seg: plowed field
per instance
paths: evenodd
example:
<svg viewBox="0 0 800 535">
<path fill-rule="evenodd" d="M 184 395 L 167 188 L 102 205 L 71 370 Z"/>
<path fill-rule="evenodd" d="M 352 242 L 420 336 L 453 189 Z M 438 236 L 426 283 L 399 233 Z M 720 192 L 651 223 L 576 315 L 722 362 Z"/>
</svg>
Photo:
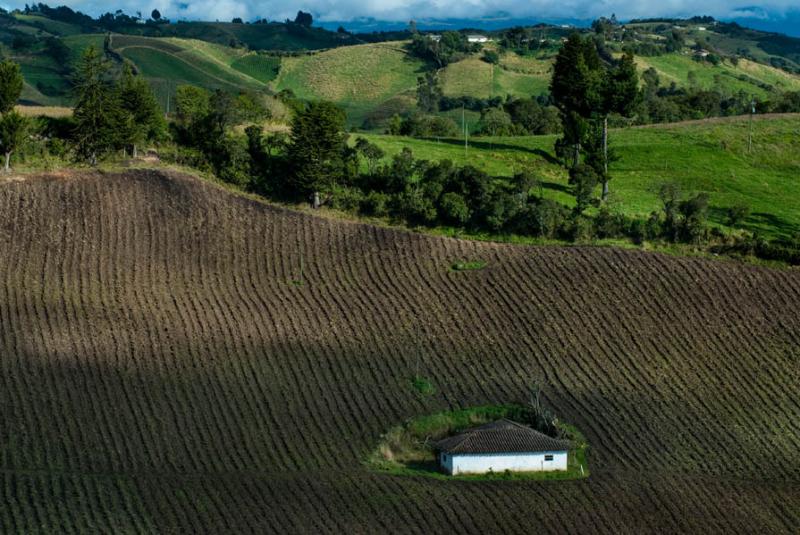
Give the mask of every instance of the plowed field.
<svg viewBox="0 0 800 535">
<path fill-rule="evenodd" d="M 525 247 L 453 240 L 319 218 L 257 203 L 186 176 L 140 171 L 123 174 L 79 174 L 0 183 L 0 532 L 574 532 L 797 532 L 800 519 L 800 273 L 608 248 Z M 373 473 L 363 463 L 383 432 L 410 417 L 455 407 L 521 401 L 534 377 L 544 381 L 547 406 L 583 431 L 590 443 L 591 478 L 573 481 L 451 482 Z M 431 398 L 421 396 L 410 384 L 415 373 L 427 377 L 437 390 Z M 487 262 L 483 270 L 456 272 L 449 267 L 458 260 Z"/>
</svg>

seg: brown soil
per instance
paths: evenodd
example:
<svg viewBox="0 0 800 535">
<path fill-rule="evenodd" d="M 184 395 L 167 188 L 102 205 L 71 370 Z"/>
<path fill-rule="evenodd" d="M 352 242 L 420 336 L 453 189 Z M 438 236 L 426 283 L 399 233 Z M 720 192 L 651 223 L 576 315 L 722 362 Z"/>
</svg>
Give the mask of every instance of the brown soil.
<svg viewBox="0 0 800 535">
<path fill-rule="evenodd" d="M 314 217 L 245 199 L 190 177 L 154 171 L 133 171 L 122 174 L 77 173 L 0 183 L 0 532 L 522 532 L 793 532 L 800 523 L 800 273 L 608 248 L 528 247 L 460 241 Z M 590 479 L 564 482 L 451 482 L 371 473 L 362 464 L 382 433 L 410 417 L 468 405 L 522 401 L 533 378 L 544 382 L 547 406 L 582 430 L 590 442 Z M 437 394 L 423 399 L 410 385 L 415 372 L 431 380 Z M 485 260 L 484 270 L 455 272 L 448 268 L 457 260 Z"/>
</svg>

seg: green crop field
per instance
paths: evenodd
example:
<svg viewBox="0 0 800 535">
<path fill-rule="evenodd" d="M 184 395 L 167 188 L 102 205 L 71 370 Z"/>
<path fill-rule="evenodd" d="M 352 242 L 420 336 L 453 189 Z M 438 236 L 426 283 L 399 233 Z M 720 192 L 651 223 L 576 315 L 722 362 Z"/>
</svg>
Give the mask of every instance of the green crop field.
<svg viewBox="0 0 800 535">
<path fill-rule="evenodd" d="M 402 47 L 403 43 L 380 43 L 380 44 L 343 47 L 314 54 L 283 59 L 280 72 L 274 86 L 276 90 L 291 89 L 298 97 L 308 99 L 323 99 L 335 102 L 345 109 L 352 124 L 359 124 L 369 112 L 404 94 L 414 95 L 417 79 L 422 69 L 422 62 L 409 56 Z"/>
<path fill-rule="evenodd" d="M 113 49 L 134 63 L 146 78 L 165 80 L 171 80 L 177 83 L 187 83 L 207 87 L 237 91 L 249 89 L 264 89 L 264 85 L 254 78 L 232 67 L 232 63 L 245 53 L 232 49 L 228 49 L 200 41 L 173 39 L 166 40 L 125 36 L 115 37 L 112 42 Z"/>
<path fill-rule="evenodd" d="M 769 92 L 761 84 L 772 86 L 776 91 L 794 91 L 800 89 L 800 77 L 785 72 L 775 68 L 742 59 L 736 67 L 726 62 L 716 66 L 706 62 L 694 61 L 691 56 L 676 53 L 660 56 L 635 58 L 641 71 L 652 67 L 658 72 L 663 86 L 674 82 L 680 87 L 690 86 L 690 72 L 693 73 L 697 86 L 707 89 L 718 87 L 732 93 L 742 91 L 762 98 L 767 96 Z"/>
<path fill-rule="evenodd" d="M 477 55 L 449 65 L 441 73 L 442 88 L 446 96 L 470 96 L 481 98 L 510 95 L 524 97 L 548 92 L 550 75 L 549 71 L 550 63 L 546 61 L 529 60 L 510 53 L 505 55 L 499 65 L 494 66 L 484 61 Z"/>
<path fill-rule="evenodd" d="M 280 58 L 253 53 L 235 59 L 231 64 L 233 68 L 265 84 L 274 80 L 278 75 L 281 63 Z"/>
<path fill-rule="evenodd" d="M 763 118 L 754 121 L 753 153 L 747 153 L 748 120 L 744 118 L 722 119 L 661 126 L 611 130 L 610 142 L 620 159 L 612 164 L 611 201 L 614 208 L 630 215 L 646 215 L 659 208 L 658 187 L 665 182 L 677 182 L 685 192 L 708 192 L 711 196 L 711 221 L 722 226 L 726 208 L 743 202 L 753 209 L 744 227 L 770 236 L 789 236 L 800 232 L 800 211 L 798 207 L 800 167 L 800 115 Z M 509 176 L 524 169 L 532 169 L 544 182 L 545 196 L 569 205 L 573 204 L 566 173 L 553 156 L 555 136 L 472 138 L 467 152 L 461 139 L 423 140 L 390 136 L 372 135 L 367 137 L 392 155 L 409 146 L 417 158 L 432 160 L 449 159 L 459 164 L 471 164 L 495 176 Z"/>
</svg>

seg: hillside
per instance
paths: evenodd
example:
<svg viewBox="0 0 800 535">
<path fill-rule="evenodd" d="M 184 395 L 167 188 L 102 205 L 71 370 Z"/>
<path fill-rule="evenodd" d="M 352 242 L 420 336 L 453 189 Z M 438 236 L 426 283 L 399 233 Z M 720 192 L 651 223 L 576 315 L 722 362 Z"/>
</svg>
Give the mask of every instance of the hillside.
<svg viewBox="0 0 800 535">
<path fill-rule="evenodd" d="M 122 58 L 131 61 L 154 86 L 164 107 L 178 85 L 191 84 L 234 92 L 251 90 L 276 92 L 288 88 L 301 98 L 333 100 L 347 111 L 350 126 L 379 130 L 394 113 L 405 114 L 415 109 L 416 79 L 427 67 L 406 51 L 407 41 L 364 43 L 355 36 L 282 24 L 193 23 L 123 26 L 113 30 L 110 48 Z M 717 32 L 688 29 L 685 49 L 659 55 L 637 55 L 640 71 L 652 67 L 658 72 L 663 88 L 674 82 L 678 88 L 715 89 L 726 95 L 742 93 L 764 99 L 788 91 L 800 91 L 800 74 L 776 60 L 785 56 L 769 55 L 748 41 L 757 53 L 731 50 L 731 36 L 720 28 Z M 12 44 L 9 56 L 21 64 L 26 82 L 24 104 L 68 105 L 73 67 L 81 51 L 90 44 L 101 47 L 105 36 L 101 29 L 80 27 L 39 15 L 18 15 L 5 27 L 0 16 L 0 43 Z M 510 50 L 503 53 L 497 66 L 484 62 L 481 51 L 451 64 L 439 72 L 444 96 L 483 98 L 547 94 L 554 51 L 545 49 L 535 53 L 519 54 Z M 641 43 L 663 40 L 663 35 L 654 32 L 663 25 L 633 24 Z M 702 43 L 722 55 L 721 62 L 696 61 L 690 47 Z M 793 50 L 793 39 L 773 36 L 780 50 Z M 611 51 L 621 49 L 624 43 L 610 42 Z M 759 46 L 766 47 L 772 41 L 759 37 Z M 497 49 L 497 43 L 489 43 L 486 48 Z"/>
<path fill-rule="evenodd" d="M 444 239 L 321 218 L 260 204 L 189 177 L 150 171 L 104 174 L 77 171 L 60 175 L 19 176 L 0 184 L 0 282 L 0 532 L 531 532 L 619 532 L 791 533 L 800 522 L 800 316 L 800 272 L 613 249 L 525 247 Z M 546 404 L 589 438 L 591 475 L 587 480 L 458 482 L 392 476 L 368 471 L 363 462 L 384 431 L 408 418 L 452 407 L 522 400 L 533 379 L 543 381 Z M 448 266 L 459 259 L 483 259 L 486 269 L 454 273 Z M 423 397 L 410 384 L 415 372 L 426 376 L 436 388 L 433 396 Z"/>
<path fill-rule="evenodd" d="M 611 165 L 611 208 L 629 215 L 645 216 L 662 208 L 657 191 L 665 182 L 676 182 L 686 193 L 704 191 L 710 194 L 711 207 L 710 220 L 717 225 L 725 225 L 727 208 L 743 202 L 753 210 L 742 226 L 770 237 L 789 237 L 800 233 L 800 212 L 797 208 L 797 177 L 800 170 L 800 114 L 757 117 L 753 124 L 753 152 L 747 152 L 749 118 L 727 118 L 612 130 L 610 136 L 610 145 L 620 158 Z M 574 202 L 566 172 L 553 155 L 556 136 L 500 137 L 473 138 L 465 154 L 463 139 L 411 139 L 399 136 L 370 135 L 366 137 L 384 149 L 388 158 L 408 147 L 417 158 L 437 161 L 447 158 L 460 165 L 473 165 L 494 176 L 509 177 L 523 170 L 532 170 L 542 182 L 545 197 L 573 206 Z"/>
<path fill-rule="evenodd" d="M 300 98 L 314 100 L 328 100 L 337 103 L 345 109 L 352 124 L 361 124 L 369 113 L 386 119 L 396 112 L 404 112 L 415 107 L 417 78 L 423 70 L 423 62 L 406 54 L 403 42 L 351 46 L 338 48 L 310 55 L 282 58 L 279 74 L 273 86 L 276 91 L 290 89 Z"/>
</svg>

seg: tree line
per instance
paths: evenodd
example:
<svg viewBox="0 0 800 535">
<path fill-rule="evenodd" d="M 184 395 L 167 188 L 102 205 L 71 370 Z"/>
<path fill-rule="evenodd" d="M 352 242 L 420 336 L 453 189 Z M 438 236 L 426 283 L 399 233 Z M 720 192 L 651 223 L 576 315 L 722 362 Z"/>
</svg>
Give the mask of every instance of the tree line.
<svg viewBox="0 0 800 535">
<path fill-rule="evenodd" d="M 268 113 L 257 97 L 189 86 L 177 87 L 175 117 L 167 123 L 148 83 L 126 64 L 117 73 L 94 47 L 86 50 L 76 68 L 76 106 L 71 119 L 47 120 L 37 127 L 12 109 L 23 86 L 18 64 L 0 63 L 0 140 L 8 165 L 12 154 L 33 137 L 48 150 L 90 164 L 114 154 L 135 156 L 144 143 L 160 143 L 159 156 L 164 160 L 206 171 L 238 187 L 273 199 L 309 203 L 374 217 L 385 217 L 414 226 L 446 226 L 478 233 L 513 234 L 582 241 L 598 238 L 629 238 L 634 241 L 659 240 L 700 244 L 715 236 L 707 225 L 709 197 L 705 194 L 686 194 L 668 183 L 659 190 L 663 208 L 646 217 L 630 218 L 614 212 L 597 195 L 597 188 L 611 179 L 608 163 L 616 157 L 608 146 L 608 117 L 612 112 L 624 113 L 642 97 L 636 90 L 636 72 L 628 55 L 612 63 L 600 61 L 581 37 L 572 38 L 556 62 L 552 85 L 553 100 L 564 128 L 556 148 L 568 170 L 575 203 L 571 208 L 544 197 L 545 182 L 528 170 L 509 177 L 493 177 L 472 166 L 458 166 L 447 160 L 434 162 L 417 159 L 408 148 L 388 159 L 382 149 L 365 138 L 350 139 L 343 110 L 329 102 L 301 102 L 288 93 L 275 96 L 293 112 L 289 131 L 265 131 L 262 124 Z M 797 254 L 798 247 L 756 241 L 727 244 L 782 259 Z M 729 225 L 737 227 L 746 216 L 747 207 L 732 207 L 729 214 Z M 530 107 L 524 100 L 503 103 L 512 114 L 515 106 Z"/>
</svg>

